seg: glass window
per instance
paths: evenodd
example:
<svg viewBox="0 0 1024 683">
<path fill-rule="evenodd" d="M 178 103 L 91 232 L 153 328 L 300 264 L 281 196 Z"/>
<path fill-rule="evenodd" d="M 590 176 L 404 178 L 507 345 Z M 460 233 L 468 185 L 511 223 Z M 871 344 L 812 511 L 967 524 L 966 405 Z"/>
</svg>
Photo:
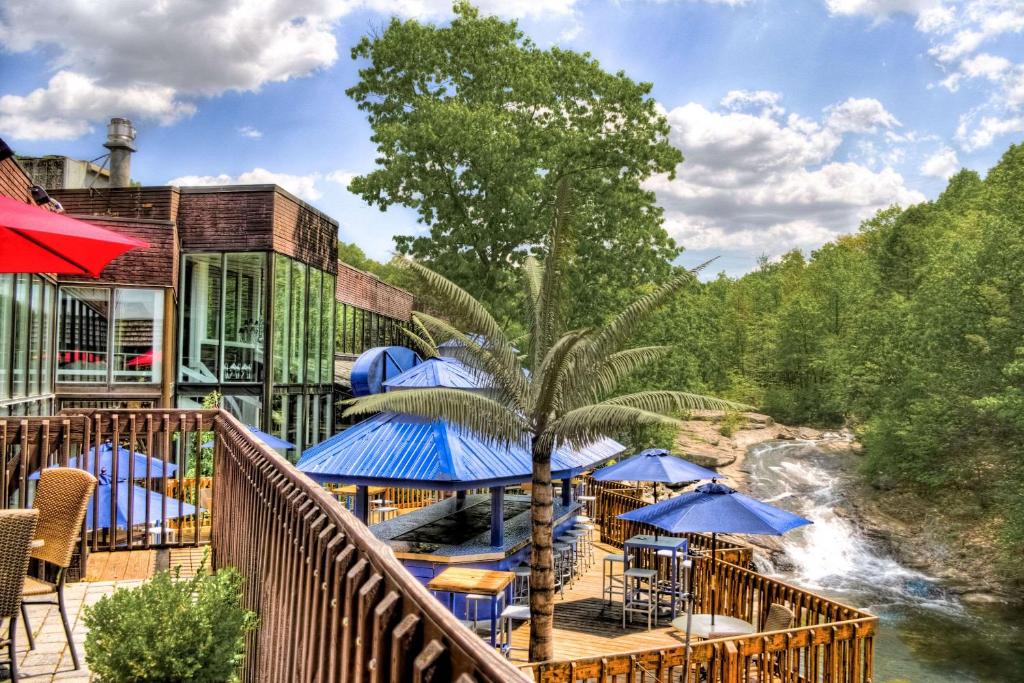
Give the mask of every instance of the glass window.
<svg viewBox="0 0 1024 683">
<path fill-rule="evenodd" d="M 0 399 L 9 398 L 11 393 L 11 371 L 13 343 L 14 290 L 14 276 L 10 274 L 0 274 Z"/>
<path fill-rule="evenodd" d="M 330 436 L 333 430 L 333 423 L 334 417 L 333 413 L 332 398 L 331 393 L 320 397 L 321 404 L 320 419 L 320 432 L 318 442 L 325 440 Z"/>
<path fill-rule="evenodd" d="M 181 337 L 180 380 L 184 382 L 213 383 L 218 382 L 220 362 L 221 284 L 221 255 L 187 255 L 184 260 L 182 295 L 182 332 Z"/>
<path fill-rule="evenodd" d="M 304 357 L 305 321 L 308 313 L 306 291 L 306 266 L 296 261 L 291 261 L 290 304 L 289 364 L 288 383 L 299 384 L 303 382 L 305 358 Z"/>
<path fill-rule="evenodd" d="M 221 400 L 221 406 L 245 425 L 251 425 L 262 429 L 262 400 L 259 394 L 259 389 L 253 388 L 251 393 L 223 394 Z M 246 391 L 243 387 L 242 391 Z"/>
<path fill-rule="evenodd" d="M 305 397 L 300 394 L 287 395 L 288 415 L 288 421 L 286 427 L 286 434 L 285 439 L 296 446 L 296 450 L 300 453 L 304 450 L 303 435 Z"/>
<path fill-rule="evenodd" d="M 41 354 L 42 358 L 41 369 L 41 393 L 52 393 L 52 356 L 54 321 L 54 302 L 56 295 L 56 287 L 50 283 L 44 281 L 43 292 L 43 328 Z"/>
<path fill-rule="evenodd" d="M 270 433 L 283 439 L 287 437 L 287 413 L 286 409 L 287 403 L 287 396 L 280 394 L 274 394 L 272 397 L 270 428 Z"/>
<path fill-rule="evenodd" d="M 15 302 L 16 306 L 13 337 L 14 341 L 12 370 L 13 380 L 13 397 L 21 397 L 27 395 L 28 387 L 28 347 L 30 320 L 30 274 L 17 274 L 15 286 Z"/>
<path fill-rule="evenodd" d="M 43 323 L 43 281 L 41 277 L 33 275 L 30 280 L 31 284 L 30 303 L 30 316 L 28 354 L 28 395 L 39 395 L 42 391 L 40 384 L 41 374 Z"/>
<path fill-rule="evenodd" d="M 107 350 L 110 289 L 100 287 L 61 287 L 59 297 L 59 320 L 57 370 L 57 381 L 70 383 L 79 382 L 107 382 Z"/>
<path fill-rule="evenodd" d="M 275 255 L 274 268 L 274 317 L 273 342 L 274 364 L 274 381 L 279 384 L 286 384 L 288 380 L 288 339 L 290 327 L 289 322 L 290 277 L 291 271 L 289 259 L 280 255 Z"/>
<path fill-rule="evenodd" d="M 322 313 L 321 306 L 322 284 L 322 272 L 311 267 L 308 271 L 308 291 L 306 343 L 306 382 L 313 385 L 319 381 L 320 346 L 321 330 L 320 331 Z"/>
<path fill-rule="evenodd" d="M 129 383 L 157 383 L 161 382 L 163 329 L 163 291 L 156 289 L 116 289 L 114 300 L 113 381 Z"/>
<path fill-rule="evenodd" d="M 325 384 L 333 384 L 334 333 L 335 328 L 333 318 L 334 312 L 335 278 L 329 274 L 323 273 L 323 291 L 321 299 L 322 308 L 321 319 L 321 350 L 320 383 Z"/>
<path fill-rule="evenodd" d="M 262 382 L 264 373 L 264 361 L 263 357 L 265 300 L 265 272 L 266 256 L 262 253 L 228 254 L 226 258 L 224 353 L 223 382 Z"/>
</svg>

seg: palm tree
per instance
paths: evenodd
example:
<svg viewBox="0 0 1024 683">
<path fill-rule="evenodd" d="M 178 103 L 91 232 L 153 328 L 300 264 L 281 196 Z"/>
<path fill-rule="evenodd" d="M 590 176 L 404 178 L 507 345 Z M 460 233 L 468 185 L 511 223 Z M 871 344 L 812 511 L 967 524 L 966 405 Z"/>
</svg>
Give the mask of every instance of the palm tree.
<svg viewBox="0 0 1024 683">
<path fill-rule="evenodd" d="M 673 415 L 693 409 L 736 410 L 746 406 L 715 398 L 679 391 L 649 391 L 613 396 L 614 389 L 626 376 L 671 351 L 671 347 L 653 346 L 623 349 L 633 332 L 668 299 L 695 280 L 695 271 L 681 271 L 596 329 L 562 330 L 564 297 L 562 281 L 571 259 L 567 229 L 567 192 L 563 184 L 557 197 L 544 264 L 530 257 L 523 266 L 528 311 L 529 347 L 521 356 L 499 324 L 479 301 L 448 279 L 409 259 L 403 263 L 420 277 L 429 294 L 442 303 L 449 318 L 463 322 L 467 331 L 426 312 L 415 313 L 416 331 L 408 334 L 429 355 L 436 355 L 435 337 L 459 341 L 458 355 L 488 377 L 494 388 L 489 394 L 437 387 L 378 394 L 352 400 L 345 415 L 361 415 L 387 411 L 448 420 L 501 443 L 520 443 L 532 450 L 532 521 L 530 661 L 552 659 L 554 580 L 552 547 L 553 503 L 550 453 L 562 443 L 584 445 L 600 437 L 640 425 L 657 424 L 680 425 Z"/>
</svg>

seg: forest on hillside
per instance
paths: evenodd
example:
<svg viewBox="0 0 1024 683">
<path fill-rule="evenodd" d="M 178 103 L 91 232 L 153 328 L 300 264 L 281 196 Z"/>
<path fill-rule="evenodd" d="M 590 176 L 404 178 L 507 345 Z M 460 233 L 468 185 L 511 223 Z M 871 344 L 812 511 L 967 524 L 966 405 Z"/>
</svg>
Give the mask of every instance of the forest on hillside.
<svg viewBox="0 0 1024 683">
<path fill-rule="evenodd" d="M 852 427 L 864 444 L 864 476 L 879 488 L 909 490 L 935 503 L 950 502 L 950 510 L 993 527 L 1007 574 L 1024 578 L 1024 568 L 1011 559 L 1024 550 L 1024 195 L 1024 144 L 1011 147 L 985 178 L 965 169 L 953 177 L 936 200 L 906 208 L 892 207 L 864 222 L 857 233 L 844 236 L 807 255 L 795 251 L 776 259 L 763 259 L 756 270 L 737 279 L 720 275 L 695 286 L 637 334 L 637 343 L 671 343 L 677 351 L 636 376 L 628 389 L 683 388 L 745 401 L 784 423 Z M 625 293 L 618 281 L 592 277 L 580 287 L 588 294 L 573 315 L 573 325 L 591 324 L 601 317 L 602 302 L 626 299 L 652 285 L 640 283 Z M 398 284 L 416 288 L 403 271 L 368 260 L 354 245 L 342 245 L 341 257 Z M 670 435 L 647 432 L 624 436 L 630 442 L 669 440 Z M 494 296 L 494 292 L 473 292 L 473 281 L 463 283 L 472 293 Z"/>
</svg>

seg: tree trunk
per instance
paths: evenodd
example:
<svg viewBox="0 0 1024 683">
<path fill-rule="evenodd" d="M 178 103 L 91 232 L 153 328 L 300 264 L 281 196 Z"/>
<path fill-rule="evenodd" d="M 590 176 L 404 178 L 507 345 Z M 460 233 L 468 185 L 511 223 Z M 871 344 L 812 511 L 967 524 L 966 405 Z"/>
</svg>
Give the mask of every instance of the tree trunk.
<svg viewBox="0 0 1024 683">
<path fill-rule="evenodd" d="M 540 451 L 534 438 L 532 455 L 533 463 L 531 513 L 532 539 L 530 593 L 530 633 L 529 658 L 531 662 L 553 659 L 553 627 L 554 579 L 552 542 L 553 522 L 553 494 L 552 489 L 550 452 Z"/>
</svg>

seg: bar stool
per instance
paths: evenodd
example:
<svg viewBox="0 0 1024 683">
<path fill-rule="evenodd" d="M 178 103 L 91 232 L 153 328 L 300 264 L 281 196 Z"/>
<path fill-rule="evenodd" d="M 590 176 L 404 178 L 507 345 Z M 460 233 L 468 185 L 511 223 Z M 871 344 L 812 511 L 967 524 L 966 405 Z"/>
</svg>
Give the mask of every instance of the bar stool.
<svg viewBox="0 0 1024 683">
<path fill-rule="evenodd" d="M 525 565 L 519 565 L 514 570 L 515 577 L 512 586 L 512 596 L 510 602 L 511 605 L 528 605 L 530 596 L 530 586 L 531 568 Z"/>
<path fill-rule="evenodd" d="M 554 557 L 554 565 L 556 586 L 564 599 L 564 589 L 566 582 L 571 584 L 572 578 L 572 547 L 565 543 L 557 542 L 552 545 Z"/>
<path fill-rule="evenodd" d="M 578 572 L 579 565 L 578 538 L 567 534 L 559 535 L 555 540 L 558 542 L 569 546 L 570 567 L 571 567 L 569 583 L 570 587 L 574 584 L 575 578 Z"/>
<path fill-rule="evenodd" d="M 658 598 L 659 606 L 663 597 L 667 597 L 670 603 L 674 594 L 677 601 L 683 598 L 685 594 L 684 574 L 683 570 L 686 558 L 685 553 L 675 552 L 676 574 L 678 584 L 674 584 L 672 580 L 673 572 L 673 551 L 666 549 L 661 549 L 656 552 L 656 560 L 659 573 L 658 582 Z"/>
<path fill-rule="evenodd" d="M 586 532 L 585 538 L 587 543 L 587 548 L 588 560 L 591 565 L 595 562 L 594 543 L 595 545 L 595 531 L 596 527 L 590 523 L 580 523 L 575 525 L 575 528 Z"/>
<path fill-rule="evenodd" d="M 511 654 L 512 650 L 528 652 L 528 648 L 514 648 L 512 645 L 512 632 L 514 627 L 513 622 L 521 622 L 530 620 L 530 610 L 528 605 L 510 605 L 503 610 L 501 614 L 500 624 L 501 640 L 500 645 L 501 651 L 506 657 L 511 659 Z"/>
<path fill-rule="evenodd" d="M 623 595 L 623 578 L 620 573 L 617 577 L 615 571 L 615 564 L 623 565 L 625 558 L 623 554 L 609 554 L 603 557 L 602 568 L 602 596 L 607 599 L 607 603 L 612 603 L 615 595 Z"/>
<path fill-rule="evenodd" d="M 586 530 L 574 528 L 566 531 L 566 535 L 577 538 L 577 545 L 576 549 L 580 566 L 581 566 L 581 572 L 589 569 L 592 552 L 589 551 L 589 544 L 587 538 L 588 534 Z"/>
<path fill-rule="evenodd" d="M 577 498 L 584 506 L 584 510 L 586 511 L 586 515 L 594 515 L 593 506 L 597 499 L 596 496 L 588 495 L 582 495 Z"/>
<path fill-rule="evenodd" d="M 654 569 L 632 567 L 624 572 L 623 615 L 623 628 L 625 628 L 628 614 L 630 624 L 634 613 L 647 616 L 647 626 L 650 631 L 652 622 L 656 625 L 658 617 L 656 608 L 657 600 L 657 583 L 658 571 Z"/>
</svg>

